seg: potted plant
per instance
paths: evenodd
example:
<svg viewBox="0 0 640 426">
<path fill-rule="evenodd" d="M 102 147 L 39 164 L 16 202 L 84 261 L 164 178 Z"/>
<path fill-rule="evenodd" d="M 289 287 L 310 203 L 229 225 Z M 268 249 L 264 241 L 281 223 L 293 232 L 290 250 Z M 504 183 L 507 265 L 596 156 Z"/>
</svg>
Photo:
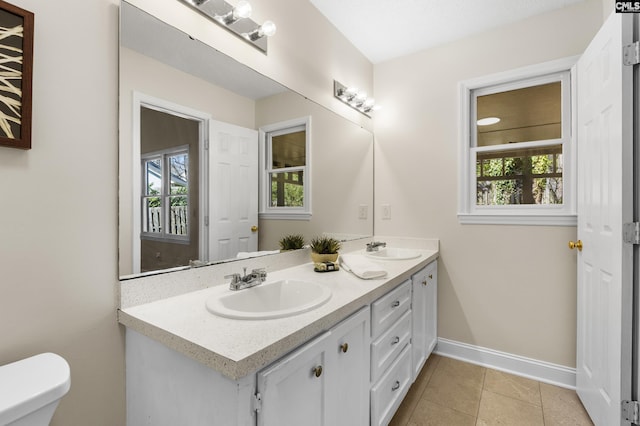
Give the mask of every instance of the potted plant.
<svg viewBox="0 0 640 426">
<path fill-rule="evenodd" d="M 340 241 L 330 237 L 320 236 L 322 237 L 315 237 L 310 241 L 311 255 L 312 260 L 314 263 L 331 262 L 336 262 L 338 258 L 338 252 L 341 247 Z"/>
<path fill-rule="evenodd" d="M 279 243 L 281 251 L 285 251 L 301 249 L 304 247 L 305 241 L 303 236 L 299 234 L 290 234 L 292 235 L 287 235 L 280 239 Z"/>
</svg>

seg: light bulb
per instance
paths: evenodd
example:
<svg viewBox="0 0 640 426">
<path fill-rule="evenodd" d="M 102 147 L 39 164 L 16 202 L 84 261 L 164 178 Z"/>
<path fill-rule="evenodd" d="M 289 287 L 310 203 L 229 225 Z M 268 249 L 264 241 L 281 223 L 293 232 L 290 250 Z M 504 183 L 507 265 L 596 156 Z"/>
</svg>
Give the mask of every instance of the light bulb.
<svg viewBox="0 0 640 426">
<path fill-rule="evenodd" d="M 261 32 L 263 36 L 267 36 L 268 37 L 273 36 L 276 32 L 277 29 L 275 24 L 271 21 L 266 21 L 261 25 L 260 29 L 260 33 Z"/>
<path fill-rule="evenodd" d="M 240 0 L 237 4 L 233 11 L 233 16 L 236 20 L 239 19 L 245 19 L 250 17 L 252 12 L 252 7 L 249 2 L 245 0 Z"/>
</svg>

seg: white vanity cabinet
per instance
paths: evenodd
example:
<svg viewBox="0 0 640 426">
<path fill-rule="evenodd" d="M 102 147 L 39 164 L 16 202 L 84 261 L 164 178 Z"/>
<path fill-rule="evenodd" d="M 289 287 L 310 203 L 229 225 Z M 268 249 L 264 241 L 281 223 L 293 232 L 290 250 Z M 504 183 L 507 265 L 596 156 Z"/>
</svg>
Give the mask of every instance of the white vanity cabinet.
<svg viewBox="0 0 640 426">
<path fill-rule="evenodd" d="M 437 343 L 437 261 L 433 261 L 421 270 L 412 276 L 412 377 L 412 381 L 414 381 Z"/>
<path fill-rule="evenodd" d="M 368 424 L 369 416 L 368 407 L 369 365 L 368 352 L 370 337 L 369 307 L 366 307 L 342 322 L 335 327 L 258 373 L 257 384 L 260 407 L 257 414 L 257 426 L 310 426 L 335 425 L 364 426 Z"/>
<path fill-rule="evenodd" d="M 370 403 L 370 425 L 375 426 L 388 424 L 405 396 L 412 382 L 411 365 L 411 294 L 412 290 L 411 281 L 407 280 L 372 304 L 371 380 Z"/>
</svg>

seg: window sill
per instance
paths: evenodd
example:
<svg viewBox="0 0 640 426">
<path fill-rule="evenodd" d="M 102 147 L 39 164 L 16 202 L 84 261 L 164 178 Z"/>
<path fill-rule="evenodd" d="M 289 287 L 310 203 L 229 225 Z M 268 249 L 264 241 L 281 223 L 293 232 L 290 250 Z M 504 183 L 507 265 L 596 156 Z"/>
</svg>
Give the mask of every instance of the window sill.
<svg viewBox="0 0 640 426">
<path fill-rule="evenodd" d="M 462 214 L 458 213 L 458 219 L 461 224 L 476 224 L 499 225 L 527 225 L 550 226 L 577 226 L 577 215 L 515 215 L 479 214 Z"/>
<path fill-rule="evenodd" d="M 312 214 L 308 212 L 260 212 L 259 215 L 259 219 L 266 220 L 311 220 Z"/>
</svg>

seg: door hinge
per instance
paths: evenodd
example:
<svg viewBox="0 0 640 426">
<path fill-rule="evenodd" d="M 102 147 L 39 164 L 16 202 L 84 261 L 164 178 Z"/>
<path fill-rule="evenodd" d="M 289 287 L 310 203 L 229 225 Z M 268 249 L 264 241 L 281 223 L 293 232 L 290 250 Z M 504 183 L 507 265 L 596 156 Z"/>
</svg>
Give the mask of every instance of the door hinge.
<svg viewBox="0 0 640 426">
<path fill-rule="evenodd" d="M 207 150 L 209 149 L 209 140 L 207 137 L 204 141 L 204 149 Z"/>
<path fill-rule="evenodd" d="M 623 46 L 623 64 L 626 66 L 632 66 L 640 63 L 640 42 L 638 41 L 633 43 L 625 46 Z"/>
<path fill-rule="evenodd" d="M 252 406 L 253 411 L 258 412 L 260 412 L 262 408 L 262 398 L 260 393 L 259 392 L 254 395 L 252 402 L 253 408 Z"/>
<path fill-rule="evenodd" d="M 204 217 L 204 224 L 205 226 L 209 226 L 209 217 L 208 215 Z"/>
<path fill-rule="evenodd" d="M 636 401 L 621 401 L 622 418 L 623 420 L 631 422 L 632 424 L 636 424 L 640 422 L 640 404 Z"/>
<path fill-rule="evenodd" d="M 628 223 L 623 224 L 623 241 L 626 243 L 635 245 L 640 244 L 640 222 L 634 222 Z"/>
</svg>

